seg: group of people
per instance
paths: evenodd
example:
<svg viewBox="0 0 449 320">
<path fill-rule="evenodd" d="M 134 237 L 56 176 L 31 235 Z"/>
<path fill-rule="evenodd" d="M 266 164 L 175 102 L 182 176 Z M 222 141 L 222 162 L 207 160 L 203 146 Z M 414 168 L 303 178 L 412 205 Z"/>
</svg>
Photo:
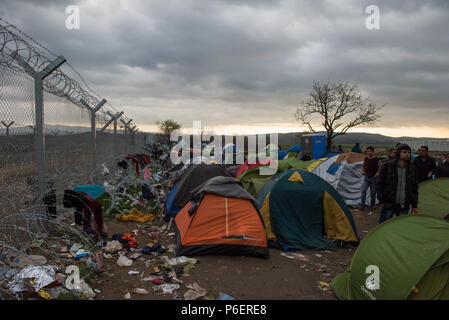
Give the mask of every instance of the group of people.
<svg viewBox="0 0 449 320">
<path fill-rule="evenodd" d="M 390 149 L 388 158 L 382 162 L 376 155 L 373 147 L 366 147 L 367 156 L 364 161 L 362 168 L 362 173 L 364 180 L 362 187 L 361 202 L 360 207 L 362 211 L 366 206 L 366 194 L 369 187 L 370 191 L 370 208 L 374 207 L 376 203 L 376 194 L 379 203 L 383 205 L 379 221 L 381 223 L 393 217 L 394 215 L 399 216 L 408 213 L 411 207 L 413 214 L 417 214 L 418 196 L 418 184 L 434 177 L 449 177 L 449 153 L 445 154 L 445 159 L 437 165 L 435 159 L 428 154 L 429 150 L 427 146 L 422 146 L 419 150 L 419 156 L 413 155 L 410 147 L 406 144 L 398 143 L 395 148 Z M 356 147 L 361 148 L 357 143 Z"/>
</svg>

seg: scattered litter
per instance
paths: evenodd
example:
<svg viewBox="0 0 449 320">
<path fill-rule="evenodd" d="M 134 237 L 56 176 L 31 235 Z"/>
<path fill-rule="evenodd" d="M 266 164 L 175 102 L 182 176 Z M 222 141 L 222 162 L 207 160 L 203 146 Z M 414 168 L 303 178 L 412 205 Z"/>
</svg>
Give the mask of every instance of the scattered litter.
<svg viewBox="0 0 449 320">
<path fill-rule="evenodd" d="M 155 276 L 148 276 L 150 277 L 146 277 L 141 280 L 144 281 L 152 281 L 158 278 Z"/>
<path fill-rule="evenodd" d="M 133 260 L 136 260 L 142 256 L 142 254 L 140 253 L 136 253 L 132 255 L 129 257 L 129 258 Z"/>
<path fill-rule="evenodd" d="M 165 294 L 172 294 L 174 290 L 176 290 L 180 288 L 180 285 L 178 284 L 164 284 L 162 285 L 161 285 L 153 287 L 153 290 L 157 291 L 158 290 L 162 290 L 162 293 Z"/>
<path fill-rule="evenodd" d="M 280 254 L 285 257 L 290 259 L 294 259 L 298 260 L 305 261 L 305 262 L 310 261 L 305 255 L 293 252 L 285 253 L 286 252 L 281 252 Z"/>
<path fill-rule="evenodd" d="M 166 256 L 162 256 L 164 257 L 161 257 L 164 261 L 165 262 L 171 266 L 177 265 L 180 264 L 187 262 L 192 262 L 190 263 L 196 264 L 198 260 L 193 258 L 189 258 L 185 256 L 183 256 L 172 258 L 171 259 Z"/>
<path fill-rule="evenodd" d="M 45 241 L 41 239 L 39 240 L 35 240 L 30 246 L 30 248 L 40 248 L 44 242 Z"/>
<path fill-rule="evenodd" d="M 315 254 L 316 257 L 321 258 L 323 256 L 320 254 Z"/>
<path fill-rule="evenodd" d="M 322 281 L 320 282 L 318 287 L 321 289 L 319 290 L 326 291 L 330 290 L 330 285 L 327 283 Z"/>
<path fill-rule="evenodd" d="M 31 284 L 33 288 L 36 292 L 55 281 L 55 271 L 56 267 L 51 265 L 44 266 L 28 266 L 21 270 L 18 274 L 14 276 L 13 280 L 8 283 L 10 290 L 16 293 L 21 292 L 26 290 L 24 282 L 28 280 L 25 279 L 32 279 Z"/>
<path fill-rule="evenodd" d="M 73 255 L 75 255 L 78 250 L 82 249 L 82 245 L 78 243 L 75 243 L 70 249 L 70 253 Z"/>
<path fill-rule="evenodd" d="M 161 254 L 165 252 L 166 248 L 158 243 L 157 243 L 153 245 L 152 246 L 148 245 L 141 250 L 142 253 L 149 254 L 156 253 Z"/>
<path fill-rule="evenodd" d="M 95 292 L 99 294 L 102 292 L 98 289 L 94 289 Z"/>
<path fill-rule="evenodd" d="M 146 295 L 149 294 L 149 291 L 143 288 L 135 288 L 133 291 L 134 293 L 142 295 Z"/>
<path fill-rule="evenodd" d="M 196 283 L 192 284 L 194 285 L 188 285 L 187 288 L 191 290 L 188 290 L 184 295 L 184 299 L 187 300 L 195 300 L 203 297 L 207 294 L 207 290 L 203 288 L 202 288 Z"/>
<path fill-rule="evenodd" d="M 113 241 L 108 241 L 106 245 L 103 249 L 104 250 L 107 252 L 113 253 L 119 251 L 123 249 L 123 246 L 119 241 L 115 240 Z"/>
<path fill-rule="evenodd" d="M 121 267 L 127 267 L 132 265 L 133 264 L 133 260 L 130 259 L 125 256 L 120 256 L 118 260 L 117 261 L 117 265 Z"/>
<path fill-rule="evenodd" d="M 133 208 L 128 215 L 121 214 L 117 214 L 116 219 L 123 221 L 128 221 L 143 222 L 152 221 L 156 218 L 155 217 L 154 215 L 150 213 L 144 214 L 135 208 Z"/>
<path fill-rule="evenodd" d="M 107 253 L 103 253 L 103 256 L 107 259 L 112 259 L 113 256 L 111 254 Z"/>
<path fill-rule="evenodd" d="M 131 299 L 131 296 L 129 292 L 126 294 L 125 294 L 124 298 L 128 300 Z"/>
<path fill-rule="evenodd" d="M 89 255 L 90 254 L 83 249 L 79 249 L 75 254 L 73 258 L 73 259 L 78 260 L 84 257 Z"/>
<path fill-rule="evenodd" d="M 218 297 L 217 296 L 217 300 L 237 300 L 231 296 L 227 295 L 229 294 L 224 293 L 220 293 Z"/>
<path fill-rule="evenodd" d="M 41 290 L 38 290 L 39 297 L 40 296 L 43 298 L 49 300 L 47 299 L 51 299 L 51 295 L 46 291 L 43 289 L 39 289 Z"/>
<path fill-rule="evenodd" d="M 172 244 L 168 245 L 168 251 L 170 252 L 174 252 L 176 247 L 176 245 L 175 244 Z"/>
<path fill-rule="evenodd" d="M 131 270 L 127 272 L 129 273 L 127 274 L 132 275 L 138 275 L 140 272 L 136 270 Z"/>
<path fill-rule="evenodd" d="M 10 262 L 10 266 L 13 267 L 17 267 L 21 268 L 32 265 L 38 266 L 39 265 L 44 265 L 47 263 L 47 259 L 44 256 L 40 255 L 29 255 L 27 256 L 20 256 L 16 257 L 13 261 Z"/>
</svg>

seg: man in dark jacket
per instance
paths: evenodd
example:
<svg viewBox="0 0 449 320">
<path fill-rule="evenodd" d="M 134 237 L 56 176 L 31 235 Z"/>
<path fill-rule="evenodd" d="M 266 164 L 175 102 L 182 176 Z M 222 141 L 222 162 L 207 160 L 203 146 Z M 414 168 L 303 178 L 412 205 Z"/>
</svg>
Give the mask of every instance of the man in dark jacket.
<svg viewBox="0 0 449 320">
<path fill-rule="evenodd" d="M 373 147 L 369 146 L 367 149 L 367 156 L 364 160 L 362 167 L 362 174 L 364 177 L 364 181 L 362 186 L 361 201 L 360 206 L 362 211 L 366 205 L 366 197 L 367 189 L 370 188 L 370 195 L 371 199 L 370 204 L 370 209 L 374 208 L 376 200 L 376 191 L 375 186 L 376 178 L 378 177 L 381 166 L 381 160 L 375 155 Z M 369 215 L 372 214 L 370 210 Z"/>
<path fill-rule="evenodd" d="M 411 205 L 413 214 L 417 214 L 418 196 L 418 183 L 416 169 L 410 160 L 411 156 L 411 148 L 405 144 L 400 144 L 397 148 L 396 156 L 395 160 L 384 163 L 381 168 L 376 184 L 377 195 L 379 200 L 383 205 L 380 217 L 379 224 L 393 217 L 393 215 L 399 216 L 408 213 Z"/>
<path fill-rule="evenodd" d="M 418 179 L 418 183 L 432 178 L 432 176 L 436 171 L 436 164 L 435 159 L 429 156 L 428 155 L 428 147 L 426 146 L 421 146 L 420 150 L 419 151 L 419 156 L 414 159 L 413 162 L 416 168 Z"/>
<path fill-rule="evenodd" d="M 436 177 L 449 177 L 449 154 L 448 152 L 445 156 L 445 160 L 439 163 L 436 174 Z"/>
</svg>

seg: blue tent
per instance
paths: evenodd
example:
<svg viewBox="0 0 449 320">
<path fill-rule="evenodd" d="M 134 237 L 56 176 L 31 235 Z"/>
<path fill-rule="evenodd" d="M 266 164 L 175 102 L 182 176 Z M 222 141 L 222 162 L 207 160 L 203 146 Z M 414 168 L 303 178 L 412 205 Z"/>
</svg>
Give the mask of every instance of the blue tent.
<svg viewBox="0 0 449 320">
<path fill-rule="evenodd" d="M 288 152 L 293 152 L 300 153 L 302 151 L 302 147 L 298 145 L 293 145 L 287 150 L 279 150 L 278 153 L 278 159 L 284 159 Z"/>
<path fill-rule="evenodd" d="M 302 151 L 302 147 L 298 145 L 294 145 L 290 147 L 287 151 L 287 153 L 291 151 L 292 152 L 296 152 L 298 153 Z"/>
<path fill-rule="evenodd" d="M 165 207 L 165 216 L 164 220 L 168 222 L 172 216 L 174 218 L 176 215 L 182 208 L 174 205 L 174 199 L 177 191 L 177 187 L 175 184 L 167 196 Z"/>
<path fill-rule="evenodd" d="M 343 152 L 336 150 L 331 150 L 331 151 L 327 153 L 322 157 L 325 158 L 330 158 L 336 155 L 338 155 L 342 153 L 343 153 Z"/>
</svg>

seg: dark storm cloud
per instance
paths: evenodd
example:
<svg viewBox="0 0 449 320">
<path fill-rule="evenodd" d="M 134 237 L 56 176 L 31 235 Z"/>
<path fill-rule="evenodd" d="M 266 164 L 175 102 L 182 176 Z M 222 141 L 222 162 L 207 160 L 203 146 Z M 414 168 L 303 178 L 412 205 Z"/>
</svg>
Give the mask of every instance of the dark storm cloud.
<svg viewBox="0 0 449 320">
<path fill-rule="evenodd" d="M 134 118 L 151 123 L 157 118 L 179 117 L 180 122 L 200 117 L 211 125 L 259 122 L 294 122 L 294 112 L 299 100 L 306 97 L 314 81 L 346 81 L 358 83 L 363 92 L 379 103 L 388 103 L 388 121 L 390 125 L 404 120 L 403 109 L 418 110 L 423 107 L 439 111 L 448 109 L 449 51 L 449 1 L 388 1 L 384 0 L 342 1 L 239 1 L 235 0 L 211 1 L 174 0 L 170 1 L 48 1 L 0 1 L 0 15 L 49 47 L 53 52 L 64 55 L 78 69 L 94 88 L 115 105 L 128 107 L 135 113 Z M 65 7 L 72 4 L 79 5 L 81 12 L 81 30 L 67 30 L 65 26 Z M 370 31 L 365 28 L 365 8 L 369 5 L 378 5 L 381 11 L 380 31 Z M 441 124 L 449 120 L 446 111 L 443 116 L 430 112 L 428 122 Z M 410 123 L 423 121 L 411 111 L 407 116 Z"/>
</svg>

